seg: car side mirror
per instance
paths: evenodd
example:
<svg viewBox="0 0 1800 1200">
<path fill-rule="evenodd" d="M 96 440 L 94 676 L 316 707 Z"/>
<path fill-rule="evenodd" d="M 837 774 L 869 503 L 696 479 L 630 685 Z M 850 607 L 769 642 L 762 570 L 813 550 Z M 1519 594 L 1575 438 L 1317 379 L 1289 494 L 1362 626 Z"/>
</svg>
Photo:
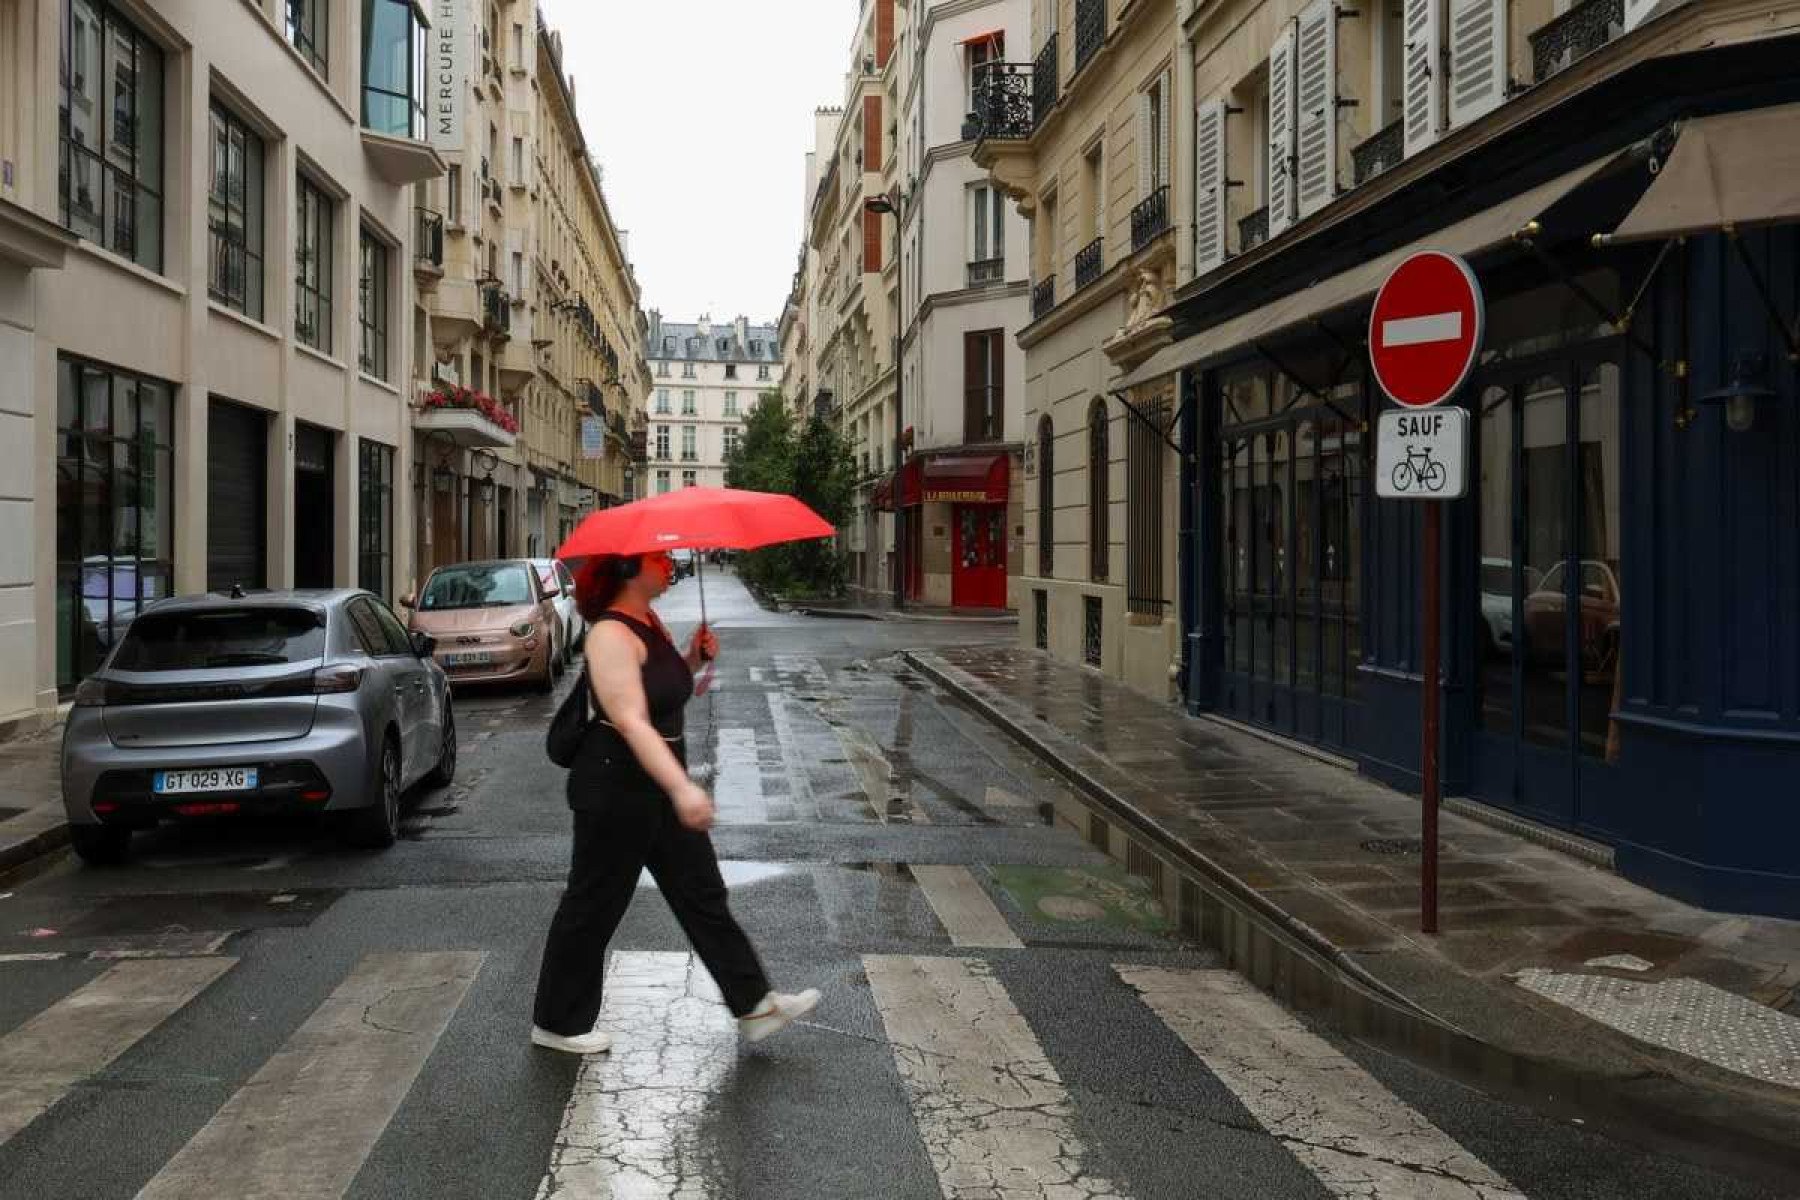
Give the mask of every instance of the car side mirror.
<svg viewBox="0 0 1800 1200">
<path fill-rule="evenodd" d="M 430 657 L 435 651 L 437 644 L 436 638 L 422 631 L 412 631 L 409 636 L 412 649 L 416 657 L 423 659 Z"/>
<path fill-rule="evenodd" d="M 412 593 L 407 593 L 399 598 L 398 602 L 400 606 L 408 609 L 412 609 L 416 607 L 416 596 Z"/>
<path fill-rule="evenodd" d="M 1597 584 L 1590 584 L 1583 587 L 1583 595 L 1589 598 L 1600 600 L 1606 600 L 1606 592 L 1604 586 Z"/>
</svg>

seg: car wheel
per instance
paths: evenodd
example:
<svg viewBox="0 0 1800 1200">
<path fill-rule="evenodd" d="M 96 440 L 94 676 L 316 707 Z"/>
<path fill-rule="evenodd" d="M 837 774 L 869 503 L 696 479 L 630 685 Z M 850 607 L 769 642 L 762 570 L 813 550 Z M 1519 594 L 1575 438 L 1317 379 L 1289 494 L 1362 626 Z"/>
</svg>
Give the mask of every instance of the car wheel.
<svg viewBox="0 0 1800 1200">
<path fill-rule="evenodd" d="M 431 772 L 426 778 L 427 785 L 434 787 L 447 787 L 453 782 L 457 763 L 458 745 L 453 711 L 446 701 L 439 759 Z"/>
<path fill-rule="evenodd" d="M 392 846 L 398 837 L 401 782 L 401 765 L 397 741 L 390 735 L 384 741 L 371 786 L 374 802 L 352 813 L 349 830 L 349 840 L 356 846 L 372 849 L 382 849 Z"/>
<path fill-rule="evenodd" d="M 550 675 L 552 679 L 560 678 L 564 672 L 567 662 L 566 653 L 558 648 L 553 644 L 547 651 L 547 659 Z"/>
<path fill-rule="evenodd" d="M 129 859 L 132 834 L 131 829 L 98 825 L 73 825 L 69 827 L 71 845 L 78 857 L 86 864 L 92 866 L 113 866 L 122 864 Z"/>
<path fill-rule="evenodd" d="M 534 691 L 541 694 L 547 694 L 553 691 L 557 673 L 554 664 L 553 647 L 546 645 L 544 652 L 544 656 L 541 673 L 532 685 Z"/>
</svg>

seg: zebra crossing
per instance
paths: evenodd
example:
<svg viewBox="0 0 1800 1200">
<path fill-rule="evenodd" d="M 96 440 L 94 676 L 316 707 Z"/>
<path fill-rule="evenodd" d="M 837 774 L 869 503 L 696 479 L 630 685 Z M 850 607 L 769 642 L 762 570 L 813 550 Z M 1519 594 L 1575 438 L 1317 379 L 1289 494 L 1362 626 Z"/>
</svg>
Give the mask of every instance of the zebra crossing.
<svg viewBox="0 0 1800 1200">
<path fill-rule="evenodd" d="M 954 1200 L 1162 1195 L 1133 1190 L 1133 1162 L 1111 1151 L 1088 1118 L 1101 1099 L 1072 1089 L 994 964 L 978 954 L 859 954 L 858 980 L 837 992 L 838 1005 L 868 1004 L 874 1017 L 863 1032 L 830 1002 L 786 1039 L 873 1040 L 890 1066 L 894 1089 L 866 1097 L 906 1153 L 923 1159 L 936 1189 L 910 1192 L 871 1179 L 866 1196 L 939 1195 Z M 150 1200 L 196 1197 L 335 1197 L 349 1194 L 365 1161 L 462 1008 L 488 957 L 481 951 L 369 952 L 135 1194 Z M 1527 1193 L 1396 1096 L 1350 1058 L 1229 971 L 1116 962 L 1114 1004 L 1140 1005 L 1193 1056 L 1187 1068 L 1224 1083 L 1264 1132 L 1332 1197 L 1417 1197 L 1421 1200 L 1521 1200 Z M 718 1097 L 748 1060 L 768 1053 L 744 1048 L 710 978 L 687 951 L 621 950 L 613 953 L 600 1026 L 615 1035 L 614 1052 L 578 1062 L 539 1178 L 517 1181 L 519 1197 L 721 1200 L 741 1195 L 719 1127 Z M 248 969 L 232 956 L 120 961 L 0 1038 L 0 1149 L 184 1010 L 228 973 Z M 565 1070 L 569 1061 L 529 1050 L 522 1035 L 516 1049 L 528 1070 Z M 471 1153 L 472 1147 L 421 1147 L 423 1153 Z M 782 1070 L 780 1050 L 759 1069 Z"/>
</svg>

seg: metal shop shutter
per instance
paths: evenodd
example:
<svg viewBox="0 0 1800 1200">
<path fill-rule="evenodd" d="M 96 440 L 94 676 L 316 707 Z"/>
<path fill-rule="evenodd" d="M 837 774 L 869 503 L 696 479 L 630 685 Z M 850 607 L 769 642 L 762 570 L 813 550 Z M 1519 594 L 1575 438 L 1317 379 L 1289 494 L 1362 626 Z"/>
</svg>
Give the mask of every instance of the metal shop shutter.
<svg viewBox="0 0 1800 1200">
<path fill-rule="evenodd" d="M 255 410 L 215 399 L 210 402 L 208 418 L 207 546 L 207 589 L 222 592 L 239 583 L 246 588 L 266 587 L 267 441 L 267 417 Z"/>
</svg>

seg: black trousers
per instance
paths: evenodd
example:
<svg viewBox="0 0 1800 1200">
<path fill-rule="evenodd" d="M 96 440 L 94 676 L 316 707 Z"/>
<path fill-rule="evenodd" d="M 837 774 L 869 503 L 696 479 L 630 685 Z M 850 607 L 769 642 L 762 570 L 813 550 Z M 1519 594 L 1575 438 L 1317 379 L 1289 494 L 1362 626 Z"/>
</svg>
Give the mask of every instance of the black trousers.
<svg viewBox="0 0 1800 1200">
<path fill-rule="evenodd" d="M 568 883 L 552 922 L 540 970 L 534 1009 L 535 1025 L 564 1037 L 589 1033 L 600 1013 L 607 945 L 630 905 L 641 870 L 647 867 L 734 1016 L 748 1015 L 770 990 L 754 948 L 730 912 L 725 887 L 709 835 L 681 827 L 666 795 L 640 793 L 610 796 L 600 809 L 574 811 L 573 855 Z"/>
</svg>

